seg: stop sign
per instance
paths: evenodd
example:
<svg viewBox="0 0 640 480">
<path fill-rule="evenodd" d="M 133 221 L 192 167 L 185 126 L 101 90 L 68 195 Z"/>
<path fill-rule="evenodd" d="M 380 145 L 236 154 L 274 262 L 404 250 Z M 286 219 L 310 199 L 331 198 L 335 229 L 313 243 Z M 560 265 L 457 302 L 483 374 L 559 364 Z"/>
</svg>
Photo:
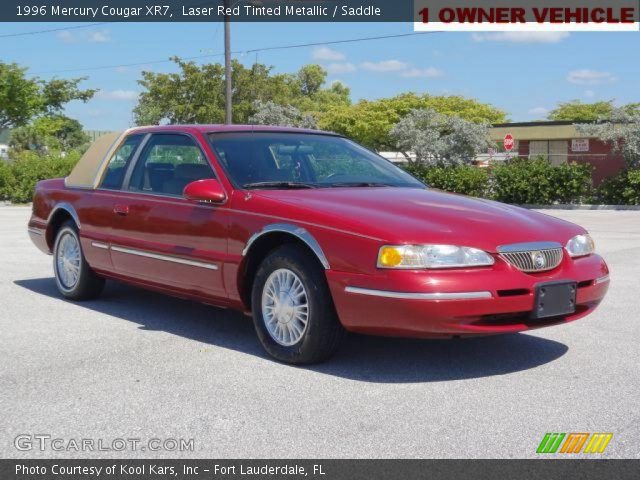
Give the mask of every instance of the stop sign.
<svg viewBox="0 0 640 480">
<path fill-rule="evenodd" d="M 505 135 L 503 142 L 504 147 L 506 151 L 512 151 L 515 143 L 514 138 L 512 134 L 509 133 Z"/>
</svg>

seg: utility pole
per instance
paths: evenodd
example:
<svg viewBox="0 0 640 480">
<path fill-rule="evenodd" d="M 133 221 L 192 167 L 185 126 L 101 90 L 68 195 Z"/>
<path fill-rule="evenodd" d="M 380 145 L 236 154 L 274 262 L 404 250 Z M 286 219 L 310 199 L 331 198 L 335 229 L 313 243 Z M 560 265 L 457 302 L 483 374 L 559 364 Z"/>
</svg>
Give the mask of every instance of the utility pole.
<svg viewBox="0 0 640 480">
<path fill-rule="evenodd" d="M 230 4 L 230 0 L 224 0 L 225 11 L 224 24 L 225 68 L 225 124 L 232 124 L 232 75 L 231 58 L 230 35 L 230 16 L 229 12 Z"/>
</svg>

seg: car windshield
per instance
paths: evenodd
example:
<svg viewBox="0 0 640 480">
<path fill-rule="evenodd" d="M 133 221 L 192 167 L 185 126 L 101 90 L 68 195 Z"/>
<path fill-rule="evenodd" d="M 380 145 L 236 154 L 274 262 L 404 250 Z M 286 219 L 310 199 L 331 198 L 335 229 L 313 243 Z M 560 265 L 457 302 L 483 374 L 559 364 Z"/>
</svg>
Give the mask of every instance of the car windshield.
<svg viewBox="0 0 640 480">
<path fill-rule="evenodd" d="M 249 189 L 262 188 L 288 189 L 299 188 L 380 187 L 401 187 L 424 188 L 423 184 L 410 175 L 383 158 L 351 141 L 338 136 L 317 134 L 276 132 L 238 132 L 234 133 L 211 133 L 209 137 L 212 147 L 230 178 L 236 187 Z"/>
</svg>

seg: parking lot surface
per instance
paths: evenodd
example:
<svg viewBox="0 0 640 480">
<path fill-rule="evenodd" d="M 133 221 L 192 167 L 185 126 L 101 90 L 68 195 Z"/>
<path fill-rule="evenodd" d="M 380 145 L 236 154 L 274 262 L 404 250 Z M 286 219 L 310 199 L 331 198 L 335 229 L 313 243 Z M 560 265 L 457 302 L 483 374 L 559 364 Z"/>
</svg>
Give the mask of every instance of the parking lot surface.
<svg viewBox="0 0 640 480">
<path fill-rule="evenodd" d="M 110 281 L 101 299 L 77 304 L 63 300 L 57 293 L 52 276 L 51 257 L 41 254 L 30 242 L 26 230 L 28 207 L 0 207 L 0 457 L 5 458 L 56 457 L 333 458 L 406 457 L 429 458 L 478 457 L 532 457 L 545 432 L 610 432 L 614 435 L 603 457 L 640 457 L 640 211 L 551 211 L 547 213 L 579 223 L 591 231 L 598 250 L 610 264 L 612 281 L 609 295 L 594 315 L 573 323 L 524 334 L 448 341 L 387 339 L 352 335 L 334 359 L 319 366 L 298 368 L 277 363 L 266 356 L 258 342 L 249 318 L 237 313 L 168 297 Z M 143 448 L 149 439 L 193 439 L 192 451 L 137 450 L 77 452 L 72 440 L 89 439 L 111 448 L 117 439 L 141 439 Z M 38 443 L 22 451 L 14 446 L 16 436 L 39 434 L 61 439 L 56 450 L 39 451 Z"/>
</svg>

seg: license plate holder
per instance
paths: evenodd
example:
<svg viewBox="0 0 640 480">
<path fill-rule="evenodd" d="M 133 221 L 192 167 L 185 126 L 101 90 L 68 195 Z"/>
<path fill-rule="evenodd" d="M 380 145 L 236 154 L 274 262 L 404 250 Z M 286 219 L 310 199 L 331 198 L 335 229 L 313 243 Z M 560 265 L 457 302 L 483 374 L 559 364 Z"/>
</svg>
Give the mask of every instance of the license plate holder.
<svg viewBox="0 0 640 480">
<path fill-rule="evenodd" d="M 575 281 L 558 281 L 536 284 L 534 299 L 534 307 L 530 317 L 533 319 L 540 319 L 571 314 L 575 312 L 576 308 L 577 284 Z"/>
</svg>

